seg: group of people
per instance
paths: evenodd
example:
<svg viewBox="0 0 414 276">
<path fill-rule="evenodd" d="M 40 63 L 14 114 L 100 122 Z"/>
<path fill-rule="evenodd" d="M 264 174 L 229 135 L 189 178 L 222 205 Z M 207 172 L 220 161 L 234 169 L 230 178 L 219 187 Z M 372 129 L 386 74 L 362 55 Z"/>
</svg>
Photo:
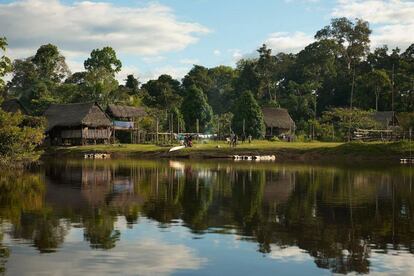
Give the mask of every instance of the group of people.
<svg viewBox="0 0 414 276">
<path fill-rule="evenodd" d="M 231 133 L 229 141 L 230 147 L 236 147 L 238 142 L 238 137 L 235 133 Z M 241 140 L 243 144 L 246 140 L 246 135 L 244 134 L 242 134 L 241 139 Z M 252 136 L 250 135 L 247 136 L 247 137 L 249 144 L 250 144 L 252 140 Z"/>
<path fill-rule="evenodd" d="M 187 135 L 184 136 L 183 145 L 186 147 L 192 147 L 193 144 L 192 141 L 193 138 L 192 135 L 185 134 Z"/>
</svg>

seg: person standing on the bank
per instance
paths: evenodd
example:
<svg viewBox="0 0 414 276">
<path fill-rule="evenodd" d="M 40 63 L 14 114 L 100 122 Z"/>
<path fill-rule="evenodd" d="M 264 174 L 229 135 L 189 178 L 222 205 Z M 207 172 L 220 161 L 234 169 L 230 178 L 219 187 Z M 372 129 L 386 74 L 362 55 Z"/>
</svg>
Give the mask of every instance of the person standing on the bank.
<svg viewBox="0 0 414 276">
<path fill-rule="evenodd" d="M 249 145 L 252 141 L 252 137 L 249 133 L 248 138 Z"/>
</svg>

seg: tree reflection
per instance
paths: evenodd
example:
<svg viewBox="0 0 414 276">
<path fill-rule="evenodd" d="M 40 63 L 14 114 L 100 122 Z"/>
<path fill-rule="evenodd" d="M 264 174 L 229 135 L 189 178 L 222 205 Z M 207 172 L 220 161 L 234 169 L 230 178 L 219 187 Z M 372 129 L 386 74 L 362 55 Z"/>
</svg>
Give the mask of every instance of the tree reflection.
<svg viewBox="0 0 414 276">
<path fill-rule="evenodd" d="M 173 162 L 167 163 L 128 161 L 117 161 L 89 162 L 64 161 L 45 166 L 45 179 L 42 173 L 2 173 L 0 177 L 0 219 L 13 225 L 9 234 L 14 238 L 30 240 L 41 253 L 56 251 L 63 243 L 66 235 L 74 223 L 83 228 L 85 240 L 90 243 L 91 248 L 108 250 L 115 247 L 122 237 L 116 226 L 125 220 L 127 227 L 132 228 L 142 216 L 158 222 L 160 227 L 171 227 L 174 222 L 181 222 L 192 231 L 199 234 L 210 232 L 225 234 L 236 234 L 245 240 L 257 243 L 259 252 L 264 255 L 271 254 L 273 249 L 296 246 L 311 255 L 318 267 L 328 269 L 335 273 L 370 273 L 370 258 L 373 251 L 387 254 L 389 249 L 413 252 L 414 206 L 414 192 L 412 188 L 412 173 L 411 169 L 367 170 L 269 164 L 203 162 L 199 163 Z M 0 244 L 0 272 L 9 254 L 8 249 Z"/>
</svg>

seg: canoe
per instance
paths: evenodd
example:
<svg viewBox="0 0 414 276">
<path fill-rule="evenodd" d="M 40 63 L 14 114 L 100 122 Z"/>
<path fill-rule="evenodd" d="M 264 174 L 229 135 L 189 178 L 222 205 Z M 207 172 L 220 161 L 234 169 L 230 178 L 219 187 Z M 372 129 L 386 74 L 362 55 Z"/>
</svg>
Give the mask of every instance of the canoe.
<svg viewBox="0 0 414 276">
<path fill-rule="evenodd" d="M 168 151 L 171 152 L 183 149 L 184 148 L 186 147 L 184 146 L 175 146 L 177 147 L 173 147 Z"/>
</svg>

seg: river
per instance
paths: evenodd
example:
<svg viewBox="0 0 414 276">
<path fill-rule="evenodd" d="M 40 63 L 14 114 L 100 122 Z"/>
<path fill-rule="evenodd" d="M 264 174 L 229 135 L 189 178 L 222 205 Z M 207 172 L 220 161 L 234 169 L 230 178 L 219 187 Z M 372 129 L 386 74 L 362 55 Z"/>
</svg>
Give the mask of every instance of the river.
<svg viewBox="0 0 414 276">
<path fill-rule="evenodd" d="M 260 275 L 276 275 L 386 274 L 414 275 L 414 189 L 413 184 L 414 168 L 403 166 L 364 167 L 266 163 L 222 161 L 88 160 L 49 160 L 37 168 L 25 171 L 7 170 L 0 172 L 0 275 Z"/>
</svg>

